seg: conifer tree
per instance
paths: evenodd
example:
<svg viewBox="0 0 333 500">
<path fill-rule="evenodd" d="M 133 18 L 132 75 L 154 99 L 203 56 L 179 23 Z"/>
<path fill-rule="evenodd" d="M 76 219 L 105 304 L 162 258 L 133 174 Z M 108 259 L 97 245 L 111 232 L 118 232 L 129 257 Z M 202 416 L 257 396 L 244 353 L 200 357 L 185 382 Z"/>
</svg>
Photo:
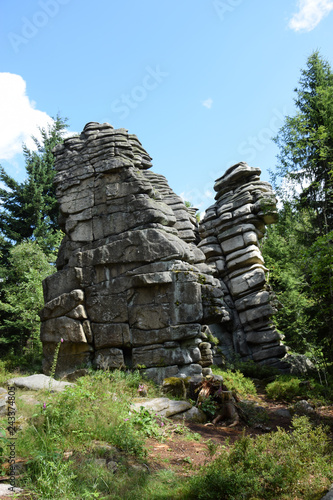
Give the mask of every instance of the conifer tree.
<svg viewBox="0 0 333 500">
<path fill-rule="evenodd" d="M 302 70 L 298 88 L 295 89 L 296 95 L 295 104 L 298 111 L 294 117 L 287 116 L 284 125 L 274 140 L 280 149 L 280 153 L 278 157 L 279 163 L 273 179 L 275 186 L 278 178 L 283 178 L 287 182 L 288 190 L 293 189 L 293 201 L 300 208 L 306 208 L 310 210 L 314 219 L 314 236 L 322 236 L 333 230 L 333 74 L 329 65 L 316 50 L 308 59 L 306 69 Z"/>
<path fill-rule="evenodd" d="M 296 94 L 295 103 L 297 110 L 295 116 L 287 116 L 283 126 L 274 140 L 280 149 L 276 171 L 272 176 L 273 183 L 283 203 L 281 220 L 275 229 L 269 229 L 263 247 L 265 259 L 273 269 L 272 274 L 273 285 L 277 285 L 283 307 L 277 317 L 277 324 L 284 328 L 283 333 L 293 332 L 290 337 L 294 345 L 315 345 L 323 351 L 326 357 L 333 359 L 333 74 L 329 65 L 316 50 L 308 59 L 306 69 L 302 70 Z"/>
<path fill-rule="evenodd" d="M 53 182 L 55 173 L 52 149 L 63 140 L 63 136 L 66 126 L 66 120 L 57 115 L 52 125 L 47 128 L 40 128 L 41 141 L 33 137 L 37 150 L 32 152 L 26 145 L 22 146 L 25 159 L 27 178 L 21 184 L 5 172 L 4 168 L 0 166 L 0 180 L 6 187 L 0 189 L 0 201 L 1 205 L 0 216 L 0 238 L 4 246 L 21 242 L 28 239 L 37 240 L 45 252 L 51 252 L 59 241 L 58 208 Z"/>
</svg>

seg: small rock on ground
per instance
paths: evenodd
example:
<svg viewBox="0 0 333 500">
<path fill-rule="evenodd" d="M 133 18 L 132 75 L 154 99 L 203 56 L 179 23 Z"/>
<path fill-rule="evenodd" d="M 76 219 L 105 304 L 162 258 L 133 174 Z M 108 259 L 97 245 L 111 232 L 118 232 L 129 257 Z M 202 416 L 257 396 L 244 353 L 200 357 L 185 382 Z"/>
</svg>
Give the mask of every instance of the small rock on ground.
<svg viewBox="0 0 333 500">
<path fill-rule="evenodd" d="M 279 417 L 287 418 L 291 418 L 292 416 L 289 410 L 287 409 L 281 408 L 274 411 L 274 415 L 278 416 Z"/>
<path fill-rule="evenodd" d="M 181 413 L 192 408 L 191 404 L 185 401 L 177 401 L 171 400 L 167 398 L 155 398 L 148 400 L 143 400 L 139 402 L 134 402 L 131 404 L 131 408 L 136 411 L 140 412 L 141 406 L 150 411 L 156 413 L 160 416 L 166 417 L 170 417 L 176 414 Z"/>
</svg>

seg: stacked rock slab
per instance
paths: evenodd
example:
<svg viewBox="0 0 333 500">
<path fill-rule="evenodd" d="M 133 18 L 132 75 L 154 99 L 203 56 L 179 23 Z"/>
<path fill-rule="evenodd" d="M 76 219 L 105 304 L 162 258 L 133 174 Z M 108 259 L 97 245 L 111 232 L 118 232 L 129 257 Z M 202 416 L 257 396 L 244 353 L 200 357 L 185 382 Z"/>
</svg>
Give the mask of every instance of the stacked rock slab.
<svg viewBox="0 0 333 500">
<path fill-rule="evenodd" d="M 264 235 L 266 225 L 275 222 L 277 217 L 275 196 L 269 183 L 260 181 L 260 169 L 250 167 L 245 163 L 238 163 L 227 170 L 225 174 L 216 181 L 214 188 L 217 192 L 215 204 L 206 211 L 205 217 L 200 226 L 201 241 L 198 246 L 204 253 L 208 264 L 213 267 L 213 274 L 220 279 L 221 284 L 224 288 L 224 299 L 233 309 L 233 327 L 232 338 L 234 351 L 246 359 L 251 359 L 262 364 L 268 364 L 283 370 L 288 366 L 280 360 L 286 353 L 287 348 L 281 342 L 282 336 L 277 331 L 271 321 L 271 317 L 274 312 L 274 295 L 270 287 L 266 282 L 266 270 L 258 242 Z"/>
<path fill-rule="evenodd" d="M 88 123 L 79 137 L 69 138 L 55 148 L 56 190 L 60 211 L 60 224 L 65 234 L 57 260 L 57 272 L 43 281 L 45 306 L 41 312 L 41 337 L 44 353 L 44 373 L 50 372 L 56 347 L 62 338 L 56 373 L 62 375 L 74 371 L 77 367 L 91 363 L 100 368 L 126 367 L 144 369 L 147 375 L 158 381 L 166 377 L 201 374 L 207 365 L 207 346 L 203 341 L 202 326 L 209 322 L 217 323 L 230 322 L 230 311 L 224 302 L 219 280 L 211 275 L 211 268 L 205 264 L 205 255 L 195 244 L 198 239 L 198 230 L 194 216 L 169 187 L 164 177 L 148 171 L 151 166 L 151 159 L 137 138 L 123 129 L 116 130 L 109 124 Z"/>
</svg>

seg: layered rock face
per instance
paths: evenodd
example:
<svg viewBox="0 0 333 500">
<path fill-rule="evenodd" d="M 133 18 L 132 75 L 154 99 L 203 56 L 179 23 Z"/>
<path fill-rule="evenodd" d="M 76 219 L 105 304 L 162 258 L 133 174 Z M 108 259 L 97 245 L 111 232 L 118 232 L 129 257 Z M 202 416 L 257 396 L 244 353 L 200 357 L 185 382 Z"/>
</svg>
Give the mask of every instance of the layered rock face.
<svg viewBox="0 0 333 500">
<path fill-rule="evenodd" d="M 57 260 L 57 272 L 43 281 L 45 306 L 41 313 L 41 336 L 44 352 L 44 372 L 49 373 L 57 344 L 63 337 L 57 367 L 58 375 L 69 373 L 82 365 L 91 364 L 104 369 L 119 367 L 138 368 L 158 382 L 167 377 L 209 373 L 212 360 L 211 346 L 206 340 L 209 329 L 219 337 L 222 347 L 249 359 L 278 366 L 286 348 L 280 344 L 280 337 L 269 320 L 273 312 L 271 292 L 265 281 L 265 269 L 258 243 L 264 232 L 264 225 L 274 221 L 275 200 L 269 184 L 260 181 L 260 171 L 241 163 L 233 167 L 216 182 L 217 202 L 207 210 L 206 216 L 199 228 L 194 214 L 170 188 L 165 178 L 150 171 L 151 159 L 137 138 L 123 129 L 116 130 L 109 124 L 88 123 L 79 137 L 67 139 L 55 149 L 56 187 L 60 210 L 60 223 L 65 234 Z"/>
<path fill-rule="evenodd" d="M 252 359 L 263 364 L 269 364 L 279 369 L 286 369 L 287 365 L 279 360 L 286 354 L 287 348 L 280 342 L 283 336 L 278 333 L 270 319 L 275 310 L 275 296 L 266 281 L 264 261 L 259 246 L 259 241 L 264 235 L 266 225 L 275 222 L 277 218 L 276 199 L 269 183 L 260 181 L 260 169 L 250 167 L 245 163 L 240 163 L 228 169 L 224 175 L 216 181 L 214 188 L 217 192 L 215 205 L 209 208 L 200 226 L 201 241 L 198 246 L 206 255 L 207 261 L 214 269 L 214 273 L 226 287 L 225 297 L 233 311 L 233 321 L 232 344 L 235 352 L 245 359 Z M 215 325 L 215 331 L 220 338 L 218 332 Z"/>
<path fill-rule="evenodd" d="M 145 369 L 147 374 L 156 380 L 169 376 L 200 374 L 207 363 L 207 346 L 203 345 L 204 356 L 201 355 L 202 327 L 208 317 L 219 323 L 231 320 L 217 279 L 206 273 L 205 256 L 195 245 L 198 235 L 195 218 L 188 211 L 180 198 L 173 193 L 164 177 L 147 171 L 151 166 L 151 159 L 135 136 L 123 129 L 115 130 L 108 124 L 88 123 L 80 137 L 68 139 L 55 150 L 57 172 L 55 180 L 60 209 L 60 222 L 66 235 L 62 243 L 57 261 L 57 272 L 43 282 L 45 306 L 41 313 L 41 338 L 44 350 L 44 372 L 50 371 L 56 345 L 63 338 L 57 366 L 57 374 L 63 374 L 82 364 L 90 362 L 101 368 L 128 367 Z"/>
</svg>

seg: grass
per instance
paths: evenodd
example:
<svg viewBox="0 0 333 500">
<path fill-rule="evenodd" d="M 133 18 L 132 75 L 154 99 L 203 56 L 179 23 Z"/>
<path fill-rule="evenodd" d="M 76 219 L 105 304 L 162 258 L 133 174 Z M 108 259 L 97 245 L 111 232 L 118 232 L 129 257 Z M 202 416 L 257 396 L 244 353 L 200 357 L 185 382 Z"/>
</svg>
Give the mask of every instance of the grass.
<svg viewBox="0 0 333 500">
<path fill-rule="evenodd" d="M 80 378 L 74 386 L 67 387 L 65 391 L 60 393 L 50 393 L 46 390 L 32 393 L 40 403 L 34 407 L 19 399 L 22 391 L 16 390 L 16 398 L 19 414 L 24 414 L 25 420 L 16 437 L 16 456 L 29 459 L 24 478 L 20 480 L 20 485 L 31 493 L 35 499 L 50 499 L 65 498 L 69 500 L 80 498 L 148 498 L 166 498 L 161 473 L 147 476 L 147 470 L 144 466 L 140 468 L 140 464 L 144 464 L 147 456 L 145 441 L 148 435 L 160 440 L 176 431 L 189 440 L 191 433 L 183 423 L 176 424 L 172 421 L 151 415 L 145 409 L 138 413 L 131 411 L 130 404 L 133 398 L 138 395 L 138 387 L 143 381 L 138 371 L 129 373 L 117 370 L 113 372 L 92 371 L 88 376 Z M 98 457 L 116 461 L 117 473 L 95 463 Z M 145 380 L 149 397 L 161 396 L 159 388 L 150 381 Z M 105 448 L 93 449 L 91 443 L 104 443 Z M 178 482 L 178 477 L 171 481 L 169 474 L 167 481 L 174 488 Z M 3 428 L 7 426 L 5 417 L 0 421 Z M 193 439 L 197 441 L 198 435 L 193 433 Z M 4 445 L 2 452 L 5 458 L 6 449 Z M 68 454 L 72 455 L 67 459 L 63 458 Z"/>
<path fill-rule="evenodd" d="M 138 371 L 127 372 L 117 370 L 113 372 L 92 371 L 61 393 L 42 391 L 31 393 L 40 403 L 34 407 L 20 399 L 22 391 L 16 391 L 18 414 L 25 418 L 17 434 L 16 455 L 28 459 L 27 469 L 19 485 L 31 493 L 33 500 L 55 500 L 61 498 L 68 500 L 93 498 L 123 500 L 181 500 L 218 498 L 229 500 L 241 498 L 255 500 L 301 498 L 305 500 L 319 498 L 333 480 L 331 447 L 325 431 L 322 427 L 313 428 L 305 417 L 295 418 L 293 432 L 289 433 L 283 430 L 254 438 L 244 436 L 232 446 L 220 447 L 218 456 L 213 460 L 216 450 L 215 442 L 207 444 L 211 462 L 198 472 L 192 471 L 191 466 L 187 472 L 191 477 L 181 477 L 166 463 L 166 469 L 151 470 L 148 451 L 145 446 L 147 436 L 160 440 L 179 432 L 185 440 L 199 440 L 201 435 L 191 433 L 185 425 L 151 415 L 145 409 L 138 413 L 131 411 L 130 404 L 133 398 L 138 395 L 139 384 L 145 383 L 148 387 L 148 397 L 160 396 L 160 389 L 151 382 L 143 379 Z M 244 398 L 256 395 L 254 383 L 240 372 L 213 368 L 213 372 L 222 376 L 228 388 Z M 281 392 L 276 389 L 289 381 L 278 377 L 279 386 L 275 386 L 275 397 L 281 397 Z M 4 381 L 11 376 L 0 362 L 0 375 Z M 293 382 L 288 385 L 290 392 L 299 390 L 302 385 Z M 0 423 L 6 428 L 6 417 Z M 6 451 L 4 446 L 2 452 L 4 459 Z"/>
</svg>

